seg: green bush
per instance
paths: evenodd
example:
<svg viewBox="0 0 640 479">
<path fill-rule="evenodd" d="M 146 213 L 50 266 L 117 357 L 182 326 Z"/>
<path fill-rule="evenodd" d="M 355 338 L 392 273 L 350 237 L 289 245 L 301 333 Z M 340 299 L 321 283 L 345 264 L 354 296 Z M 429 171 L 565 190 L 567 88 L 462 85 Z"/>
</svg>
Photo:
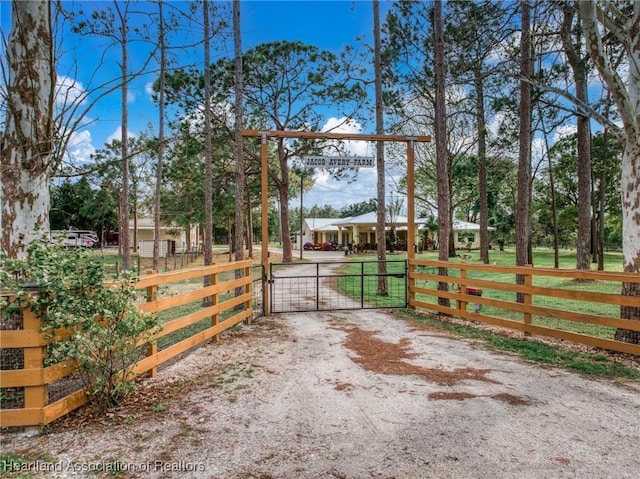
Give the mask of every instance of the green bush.
<svg viewBox="0 0 640 479">
<path fill-rule="evenodd" d="M 93 258 L 90 251 L 80 248 L 63 248 L 44 239 L 30 244 L 26 261 L 0 257 L 0 287 L 15 292 L 17 300 L 10 304 L 5 297 L 0 303 L 0 313 L 9 313 L 17 308 L 27 307 L 40 317 L 43 325 L 42 330 L 47 337 L 62 336 L 51 343 L 48 352 L 47 364 L 53 364 L 71 359 L 78 365 L 78 372 L 73 376 L 85 390 L 92 405 L 100 412 L 119 403 L 134 387 L 133 365 L 145 355 L 145 343 L 150 341 L 158 328 L 157 319 L 152 315 L 140 313 L 136 305 L 136 294 L 132 274 L 125 272 L 117 280 L 106 283 L 104 266 Z"/>
</svg>

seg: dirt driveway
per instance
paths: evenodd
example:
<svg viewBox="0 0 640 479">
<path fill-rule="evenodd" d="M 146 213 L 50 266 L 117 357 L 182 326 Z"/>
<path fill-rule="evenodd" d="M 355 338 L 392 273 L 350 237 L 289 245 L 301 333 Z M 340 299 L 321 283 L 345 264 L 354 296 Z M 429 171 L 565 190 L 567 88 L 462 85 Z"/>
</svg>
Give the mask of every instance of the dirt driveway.
<svg viewBox="0 0 640 479">
<path fill-rule="evenodd" d="M 226 335 L 220 343 L 209 343 L 163 371 L 143 387 L 143 394 L 96 425 L 75 417 L 41 435 L 4 434 L 2 450 L 33 458 L 46 458 L 57 470 L 37 473 L 35 477 L 208 478 L 597 478 L 636 479 L 640 470 L 640 384 L 623 385 L 586 379 L 564 371 L 527 364 L 513 357 L 489 352 L 470 341 L 451 338 L 439 332 L 420 328 L 379 310 L 290 314 L 265 318 Z"/>
<path fill-rule="evenodd" d="M 507 356 L 490 353 L 467 342 L 412 326 L 383 312 L 293 314 L 260 321 L 224 338 L 219 344 L 206 345 L 164 371 L 146 387 L 144 398 L 116 412 L 99 426 L 72 423 L 73 428 L 56 428 L 48 434 L 36 436 L 5 434 L 2 452 L 19 452 L 32 457 L 47 457 L 65 470 L 39 474 L 34 477 L 97 477 L 85 471 L 91 467 L 117 470 L 121 474 L 103 477 L 310 478 L 561 478 L 637 478 L 640 467 L 640 388 L 590 380 L 561 371 L 529 365 Z"/>
</svg>

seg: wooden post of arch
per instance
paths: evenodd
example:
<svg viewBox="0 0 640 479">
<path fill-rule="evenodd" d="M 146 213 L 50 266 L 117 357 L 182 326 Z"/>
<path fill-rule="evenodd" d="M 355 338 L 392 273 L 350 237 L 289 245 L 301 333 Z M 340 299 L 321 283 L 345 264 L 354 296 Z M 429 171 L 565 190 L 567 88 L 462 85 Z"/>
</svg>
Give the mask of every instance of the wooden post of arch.
<svg viewBox="0 0 640 479">
<path fill-rule="evenodd" d="M 409 266 L 408 269 L 408 303 L 411 304 L 415 298 L 415 279 L 410 275 L 413 271 L 413 266 L 410 261 L 415 258 L 416 250 L 415 199 L 415 167 L 414 144 L 416 137 L 408 137 L 407 140 L 407 227 L 407 257 Z"/>
<path fill-rule="evenodd" d="M 363 134 L 320 132 L 291 131 L 273 130 L 269 131 L 253 130 L 242 130 L 241 135 L 245 137 L 261 138 L 261 179 L 262 237 L 261 260 L 264 274 L 263 281 L 263 312 L 265 316 L 269 314 L 270 289 L 268 281 L 269 258 L 268 249 L 269 240 L 268 227 L 268 158 L 267 141 L 268 137 L 277 138 L 310 139 L 341 140 L 349 140 L 395 142 L 407 142 L 407 192 L 408 228 L 407 251 L 408 259 L 413 259 L 415 255 L 415 196 L 414 191 L 415 185 L 414 146 L 415 142 L 431 142 L 431 135 L 406 136 L 408 135 Z"/>
</svg>

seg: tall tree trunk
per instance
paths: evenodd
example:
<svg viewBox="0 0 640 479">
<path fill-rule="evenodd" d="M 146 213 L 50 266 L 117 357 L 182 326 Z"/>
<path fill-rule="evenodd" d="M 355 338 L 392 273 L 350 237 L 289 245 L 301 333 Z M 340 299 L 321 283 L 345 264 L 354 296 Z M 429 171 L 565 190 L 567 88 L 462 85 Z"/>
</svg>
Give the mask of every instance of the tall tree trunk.
<svg viewBox="0 0 640 479">
<path fill-rule="evenodd" d="M 125 10 L 122 10 L 121 5 L 117 0 L 114 0 L 114 8 L 118 15 L 121 45 L 121 110 L 121 139 L 122 173 L 122 204 L 120 220 L 121 224 L 121 233 L 120 242 L 122 250 L 122 267 L 125 271 L 131 269 L 131 246 L 129 226 L 130 211 L 129 162 L 128 133 L 128 83 L 129 79 L 128 72 L 128 3 L 123 4 Z"/>
<path fill-rule="evenodd" d="M 487 157 L 486 159 L 487 145 L 486 139 L 487 135 L 484 100 L 484 85 L 480 70 L 474 72 L 475 76 L 476 104 L 476 118 L 478 141 L 478 177 L 479 185 L 480 227 L 479 235 L 480 237 L 480 259 L 485 264 L 489 264 L 489 247 L 488 224 L 488 208 L 487 175 L 486 171 L 487 165 Z"/>
<path fill-rule="evenodd" d="M 525 80 L 531 77 L 531 45 L 530 22 L 530 7 L 529 0 L 521 0 L 521 24 L 520 67 L 522 79 L 520 83 L 520 110 L 519 143 L 518 181 L 517 202 L 517 212 L 515 221 L 516 231 L 516 264 L 522 266 L 530 263 L 529 253 L 531 200 L 530 193 L 531 169 L 531 91 L 529 82 Z"/>
<path fill-rule="evenodd" d="M 606 193 L 607 181 L 607 168 L 609 149 L 609 130 L 606 126 L 603 131 L 601 169 L 599 184 L 598 223 L 597 245 L 598 255 L 598 270 L 603 271 L 604 269 L 604 233 Z M 608 115 L 608 106 L 607 108 L 607 117 Z"/>
<path fill-rule="evenodd" d="M 45 1 L 12 2 L 12 24 L 6 52 L 9 71 L 7 90 L 7 103 L 6 126 L 0 146 L 2 229 L 2 252 L 13 258 L 25 258 L 28 244 L 49 230 L 49 212 L 50 206 L 49 181 L 55 167 L 53 142 L 55 134 L 54 115 L 55 64 L 53 49 L 50 2 Z"/>
<path fill-rule="evenodd" d="M 210 0 L 203 0 L 204 44 L 204 120 L 205 152 L 204 165 L 205 169 L 204 180 L 204 206 L 205 210 L 204 219 L 204 264 L 209 265 L 213 263 L 212 248 L 213 240 L 212 236 L 213 232 L 213 194 L 212 149 L 211 112 L 211 83 L 210 72 L 211 68 L 210 51 L 210 17 L 209 8 Z"/>
<path fill-rule="evenodd" d="M 280 239 L 283 251 L 283 262 L 288 263 L 293 261 L 292 250 L 292 243 L 290 235 L 289 206 L 289 194 L 290 178 L 288 166 L 286 149 L 282 138 L 277 139 L 277 152 L 279 160 L 279 165 L 281 172 L 281 178 L 278 185 L 280 204 Z M 268 212 L 262 212 L 262 214 L 268 214 Z M 268 244 L 262 246 L 268 248 Z"/>
<path fill-rule="evenodd" d="M 386 206 L 384 142 L 378 141 L 376 145 L 377 194 L 377 210 L 376 233 L 378 268 L 378 276 L 377 295 L 382 296 L 388 296 L 388 287 L 385 275 L 387 271 L 386 264 Z M 379 0 L 373 0 L 374 46 L 374 69 L 376 134 L 384 134 L 384 122 L 382 80 L 381 34 L 380 29 Z"/>
<path fill-rule="evenodd" d="M 586 114 L 577 114 L 577 139 L 578 213 L 577 253 L 576 264 L 577 269 L 586 270 L 590 269 L 591 239 L 592 230 L 591 225 L 591 209 L 592 201 L 591 184 L 592 178 L 591 155 L 591 140 L 590 119 Z M 576 13 L 574 5 L 567 2 L 564 6 L 563 14 L 564 14 L 561 32 L 564 50 L 572 70 L 575 84 L 575 93 L 579 104 L 588 105 L 587 78 L 587 69 L 586 60 L 579 53 L 575 45 L 579 48 L 582 42 L 581 29 L 579 24 L 575 26 L 575 35 L 573 21 Z"/>
<path fill-rule="evenodd" d="M 134 186 L 132 197 L 133 201 L 131 209 L 131 214 L 133 221 L 133 234 L 132 249 L 135 254 L 138 250 L 137 246 L 138 240 L 138 217 L 137 213 L 138 209 L 137 200 L 137 188 Z"/>
<path fill-rule="evenodd" d="M 628 17 L 620 15 L 618 8 L 615 4 L 583 0 L 578 5 L 589 53 L 602 78 L 606 82 L 612 97 L 616 102 L 623 128 L 622 137 L 624 148 L 622 156 L 621 175 L 623 258 L 624 272 L 639 273 L 640 271 L 640 196 L 640 51 L 637 46 L 640 42 L 640 30 L 628 27 L 627 18 L 638 19 L 640 4 L 633 2 L 630 6 L 634 9 Z M 627 56 L 629 68 L 626 83 L 611 66 L 612 63 L 604 47 L 600 31 L 601 25 L 607 35 L 609 31 L 612 38 L 618 39 Z M 614 337 L 618 340 L 640 344 L 640 332 L 623 329 L 618 329 Z M 640 320 L 640 307 L 621 307 L 621 317 L 626 319 Z M 638 283 L 624 283 L 622 290 L 622 295 L 640 297 L 640 287 Z"/>
<path fill-rule="evenodd" d="M 623 250 L 624 271 L 631 273 L 640 273 L 640 217 L 638 213 L 640 209 L 640 136 L 627 141 L 623 151 L 621 173 L 622 212 Z M 640 344 L 640 331 L 635 331 L 623 329 L 616 329 L 615 340 Z M 640 306 L 621 306 L 621 318 L 625 319 L 640 320 Z M 623 283 L 622 295 L 640 297 L 640 283 Z M 640 304 L 640 298 L 636 304 Z"/>
<path fill-rule="evenodd" d="M 435 98 L 435 127 L 436 163 L 438 202 L 438 237 L 439 259 L 448 262 L 449 256 L 451 225 L 450 212 L 451 207 L 450 190 L 450 166 L 447 142 L 446 119 L 446 111 L 444 45 L 444 38 L 442 12 L 442 0 L 434 0 L 435 67 L 435 81 L 436 85 Z M 448 282 L 438 282 L 438 291 L 448 291 Z M 439 304 L 449 306 L 449 298 L 439 298 Z M 449 273 L 446 268 L 439 268 L 439 274 L 445 276 Z"/>
<path fill-rule="evenodd" d="M 243 142 L 242 132 L 243 118 L 243 68 L 240 15 L 240 0 L 234 0 L 233 5 L 233 27 L 235 66 L 234 79 L 235 101 L 235 128 L 234 132 L 235 146 L 235 183 L 236 189 L 234 219 L 234 257 L 236 261 L 244 260 L 244 203 L 245 181 Z M 235 296 L 241 296 L 245 291 L 245 287 L 239 287 L 235 289 Z M 244 276 L 244 270 L 238 268 L 234 273 L 237 279 Z M 243 305 L 238 305 L 239 310 Z"/>
<path fill-rule="evenodd" d="M 156 178 L 154 196 L 154 232 L 153 255 L 153 270 L 158 271 L 159 267 L 160 224 L 160 200 L 162 181 L 164 154 L 164 135 L 165 95 L 166 69 L 166 54 L 165 27 L 163 13 L 163 0 L 158 0 L 159 18 L 159 36 L 160 58 L 159 93 L 159 118 L 157 156 Z M 187 228 L 187 251 L 189 244 L 190 230 Z"/>
<path fill-rule="evenodd" d="M 209 8 L 210 0 L 203 0 L 204 46 L 204 136 L 205 143 L 204 160 L 204 209 L 203 254 L 204 265 L 209 265 L 213 264 L 213 254 L 212 250 L 213 240 L 213 179 L 212 154 L 211 107 L 211 86 L 210 35 L 210 17 Z M 203 307 L 211 306 L 211 297 L 205 297 L 202 302 Z M 207 275 L 203 279 L 203 286 L 206 287 L 211 284 L 211 277 Z"/>
<path fill-rule="evenodd" d="M 234 43 L 235 67 L 234 77 L 235 97 L 235 180 L 236 187 L 235 208 L 235 260 L 239 261 L 244 259 L 244 187 L 245 183 L 244 160 L 242 129 L 243 119 L 243 69 L 241 36 L 240 13 L 240 1 L 233 1 L 233 21 Z"/>
<path fill-rule="evenodd" d="M 531 226 L 530 222 L 531 208 L 531 92 L 530 85 L 526 79 L 530 78 L 532 69 L 531 58 L 530 9 L 529 0 L 521 0 L 521 23 L 522 27 L 520 51 L 520 67 L 522 80 L 520 82 L 520 104 L 519 147 L 517 206 L 515 223 L 516 231 L 516 265 L 523 266 L 531 263 L 530 248 L 530 232 Z M 523 275 L 516 275 L 516 283 L 522 285 L 526 281 Z M 517 298 L 518 302 L 524 302 L 524 294 L 518 293 Z"/>
</svg>

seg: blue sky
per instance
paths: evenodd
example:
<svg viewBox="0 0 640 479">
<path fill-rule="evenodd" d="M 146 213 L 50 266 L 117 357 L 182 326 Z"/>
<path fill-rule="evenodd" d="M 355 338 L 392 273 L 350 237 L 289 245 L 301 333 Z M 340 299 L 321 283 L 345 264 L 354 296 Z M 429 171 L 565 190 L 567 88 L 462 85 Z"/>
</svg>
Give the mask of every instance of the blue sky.
<svg viewBox="0 0 640 479">
<path fill-rule="evenodd" d="M 243 0 L 241 4 L 242 38 L 244 51 L 264 42 L 280 40 L 298 40 L 321 48 L 338 52 L 347 45 L 358 46 L 357 38 L 363 38 L 368 44 L 372 44 L 372 2 L 368 0 L 358 1 L 306 1 L 302 0 L 282 1 Z M 79 92 L 94 87 L 105 80 L 118 77 L 120 53 L 117 48 L 109 48 L 105 38 L 67 34 L 64 38 L 63 56 L 58 66 L 58 75 L 70 86 L 74 81 Z M 87 124 L 76 131 L 69 151 L 76 161 L 87 161 L 91 153 L 113 138 L 119 138 L 121 102 L 119 91 L 115 91 L 97 103 L 87 116 Z M 334 182 L 325 175 L 319 175 L 317 185 L 305 198 L 305 205 L 320 204 L 331 204 L 338 208 L 350 203 L 365 201 L 375 196 L 375 170 L 361 170 L 358 181 L 352 184 Z M 131 83 L 128 104 L 130 134 L 137 135 L 151 127 L 154 132 L 157 122 L 157 109 L 150 98 L 148 88 L 155 76 L 143 75 Z M 11 1 L 0 0 L 0 23 L 4 36 L 10 32 Z M 132 67 L 139 67 L 150 47 L 132 43 L 130 51 Z M 87 10 L 112 6 L 110 1 L 76 1 L 76 5 Z M 198 41 L 202 34 L 194 29 L 182 31 L 180 41 Z M 354 145 L 354 153 L 373 155 L 373 148 L 365 144 Z M 232 45 L 228 45 L 217 52 L 212 52 L 212 60 L 226 52 L 231 55 Z M 153 4 L 143 2 L 135 8 L 155 11 Z M 180 62 L 189 57 L 201 62 L 197 54 L 181 53 Z M 168 2 L 170 7 L 185 8 L 189 2 Z M 381 15 L 386 11 L 389 2 L 381 2 Z M 370 132 L 375 127 L 372 123 L 366 126 L 365 132 Z"/>
</svg>

